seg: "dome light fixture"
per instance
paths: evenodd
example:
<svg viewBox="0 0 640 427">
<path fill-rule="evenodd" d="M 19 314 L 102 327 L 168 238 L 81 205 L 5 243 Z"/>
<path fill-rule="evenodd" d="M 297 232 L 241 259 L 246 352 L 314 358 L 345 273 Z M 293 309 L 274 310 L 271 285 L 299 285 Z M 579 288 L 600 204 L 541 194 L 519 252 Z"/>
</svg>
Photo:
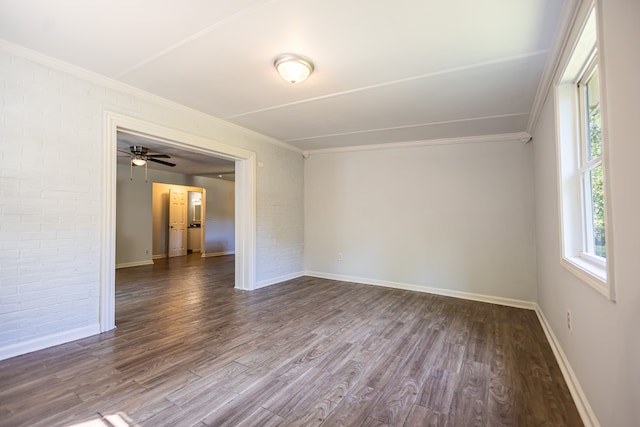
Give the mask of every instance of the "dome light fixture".
<svg viewBox="0 0 640 427">
<path fill-rule="evenodd" d="M 136 154 L 131 160 L 132 164 L 138 166 L 142 166 L 146 164 L 146 160 L 140 155 Z"/>
<path fill-rule="evenodd" d="M 308 59 L 302 56 L 294 54 L 282 54 L 275 58 L 274 65 L 278 72 L 284 80 L 293 84 L 299 83 L 307 79 L 314 69 L 313 63 Z"/>
</svg>

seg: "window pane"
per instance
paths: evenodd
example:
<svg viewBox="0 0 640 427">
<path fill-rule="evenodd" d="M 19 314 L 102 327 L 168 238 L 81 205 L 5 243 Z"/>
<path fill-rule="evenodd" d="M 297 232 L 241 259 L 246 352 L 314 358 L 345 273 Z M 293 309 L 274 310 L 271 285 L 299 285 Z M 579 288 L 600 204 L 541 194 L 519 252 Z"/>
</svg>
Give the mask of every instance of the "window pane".
<svg viewBox="0 0 640 427">
<path fill-rule="evenodd" d="M 593 244 L 595 255 L 601 256 L 606 258 L 605 243 L 605 232 L 604 209 L 603 184 L 603 175 L 602 164 L 600 164 L 590 171 L 591 191 L 593 231 Z"/>
<path fill-rule="evenodd" d="M 599 76 L 597 67 L 586 84 L 587 122 L 588 126 L 587 133 L 587 162 L 601 155 L 602 151 L 600 109 Z"/>
</svg>

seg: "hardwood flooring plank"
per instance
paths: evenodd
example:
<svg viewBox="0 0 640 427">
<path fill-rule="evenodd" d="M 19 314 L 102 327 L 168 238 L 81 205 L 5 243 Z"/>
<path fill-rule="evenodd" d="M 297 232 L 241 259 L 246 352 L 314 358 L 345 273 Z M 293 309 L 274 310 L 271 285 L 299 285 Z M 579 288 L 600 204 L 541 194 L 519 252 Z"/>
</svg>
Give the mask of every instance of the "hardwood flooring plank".
<svg viewBox="0 0 640 427">
<path fill-rule="evenodd" d="M 465 395 L 481 401 L 486 402 L 489 390 L 490 378 L 490 369 L 489 365 L 470 361 L 465 361 L 457 377 L 458 381 L 456 388 L 459 392 Z"/>
<path fill-rule="evenodd" d="M 381 392 L 370 387 L 363 386 L 351 392 L 339 403 L 322 425 L 332 426 L 336 425 L 349 426 L 361 425 L 368 417 L 369 413 L 381 395 Z"/>
<path fill-rule="evenodd" d="M 321 426 L 331 412 L 332 413 L 336 406 L 334 402 L 325 399 L 325 400 L 316 401 L 306 407 L 300 408 L 291 413 L 283 423 L 283 427 L 298 427 L 302 426 L 309 427 Z"/>
<path fill-rule="evenodd" d="M 253 427 L 257 426 L 264 427 L 277 427 L 283 425 L 285 420 L 277 415 L 263 408 L 259 408 L 257 411 L 250 415 L 246 418 L 240 421 L 237 425 L 237 427 Z"/>
<path fill-rule="evenodd" d="M 146 402 L 139 399 L 146 390 L 132 381 L 126 381 L 110 388 L 105 393 L 95 396 L 72 407 L 68 408 L 56 408 L 56 410 L 48 413 L 42 424 L 36 423 L 26 425 L 33 426 L 52 426 L 72 424 L 82 419 L 93 418 L 98 413 L 108 414 L 121 412 L 126 414 L 126 408 L 127 402 L 137 405 L 141 405 Z"/>
<path fill-rule="evenodd" d="M 206 425 L 214 427 L 236 426 L 246 418 L 250 416 L 261 407 L 264 402 L 272 395 L 282 390 L 287 385 L 276 380 L 267 377 L 258 384 L 236 398 L 205 418 L 203 421 Z"/>
<path fill-rule="evenodd" d="M 365 370 L 364 364 L 353 360 L 351 360 L 339 370 L 335 371 L 332 378 L 332 381 L 324 387 L 323 401 L 326 400 L 337 404 L 343 400 L 347 395 L 356 385 L 360 380 Z"/>
<path fill-rule="evenodd" d="M 403 425 L 413 405 L 417 400 L 420 387 L 414 379 L 400 377 L 384 388 L 382 395 L 371 412 L 370 417 L 378 421 L 384 425 L 399 426 Z"/>
<path fill-rule="evenodd" d="M 366 372 L 360 382 L 368 387 L 378 390 L 382 390 L 395 376 L 401 369 L 405 360 L 399 357 L 387 354 L 383 354 L 380 358 L 369 364 L 369 366 L 365 368 Z"/>
<path fill-rule="evenodd" d="M 154 260 L 154 265 L 116 270 L 116 330 L 0 362 L 0 427 L 64 426 L 99 418 L 98 414 L 119 414 L 134 425 L 147 426 L 281 425 L 286 426 L 457 426 L 580 426 L 582 422 L 534 311 L 401 290 L 307 277 L 302 277 L 250 292 L 234 289 L 234 256 L 204 258 L 194 254 L 184 257 Z"/>
<path fill-rule="evenodd" d="M 9 408 L 9 413 L 0 420 L 0 425 L 7 426 L 18 426 L 22 425 L 43 426 L 52 425 L 47 419 L 51 413 L 63 412 L 81 403 L 81 401 L 75 393 L 64 392 L 47 396 L 36 405 L 31 404 L 29 399 L 25 399 L 25 404 Z"/>
<path fill-rule="evenodd" d="M 445 370 L 456 373 L 460 371 L 464 360 L 464 356 L 466 352 L 466 347 L 457 343 L 445 342 L 442 347 L 442 349 L 438 354 L 434 366 L 439 367 Z"/>
<path fill-rule="evenodd" d="M 413 405 L 409 414 L 404 424 L 404 427 L 442 427 L 446 426 L 447 417 L 443 414 L 418 405 Z"/>
<path fill-rule="evenodd" d="M 387 427 L 391 426 L 391 424 L 385 423 L 377 419 L 370 416 L 365 419 L 365 420 L 361 425 L 361 427 Z"/>
<path fill-rule="evenodd" d="M 221 387 L 214 390 L 204 387 L 189 395 L 189 399 L 181 400 L 179 405 L 166 400 L 171 404 L 161 411 L 146 416 L 141 414 L 136 418 L 143 426 L 167 426 L 192 425 L 198 423 L 217 410 L 237 397 L 236 393 L 225 389 Z"/>
<path fill-rule="evenodd" d="M 419 398 L 416 404 L 439 413 L 447 414 L 451 407 L 453 400 L 454 394 L 457 389 L 458 383 L 458 374 L 441 368 L 431 367 Z"/>
<path fill-rule="evenodd" d="M 442 351 L 445 340 L 445 333 L 441 330 L 429 328 L 422 332 L 415 338 L 416 344 L 413 348 L 412 353 L 408 355 L 406 362 L 401 372 L 401 375 L 415 379 L 419 385 L 424 384 L 431 368 L 435 366 L 437 360 Z"/>
<path fill-rule="evenodd" d="M 330 381 L 331 375 L 329 372 L 311 368 L 296 380 L 288 384 L 278 392 L 269 397 L 262 405 L 262 407 L 279 416 L 286 418 L 299 407 L 304 405 L 308 401 L 313 401 L 319 398 L 325 382 Z"/>
<path fill-rule="evenodd" d="M 491 424 L 507 426 L 515 425 L 514 414 L 515 394 L 512 388 L 504 385 L 496 376 L 490 379 L 488 406 L 487 407 L 490 418 Z"/>
</svg>

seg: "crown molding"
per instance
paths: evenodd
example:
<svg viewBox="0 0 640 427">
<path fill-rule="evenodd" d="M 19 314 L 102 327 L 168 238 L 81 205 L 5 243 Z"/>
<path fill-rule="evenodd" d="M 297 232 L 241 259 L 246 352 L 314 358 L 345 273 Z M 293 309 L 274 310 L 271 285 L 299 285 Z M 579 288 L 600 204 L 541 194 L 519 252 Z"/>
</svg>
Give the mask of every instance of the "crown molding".
<svg viewBox="0 0 640 427">
<path fill-rule="evenodd" d="M 536 126 L 543 107 L 553 83 L 554 77 L 557 75 L 561 60 L 562 54 L 568 42 L 572 26 L 576 19 L 581 4 L 584 0 L 566 0 L 563 6 L 559 22 L 556 29 L 552 45 L 549 51 L 547 59 L 536 93 L 527 125 L 527 133 L 532 134 Z"/>
<path fill-rule="evenodd" d="M 306 157 L 312 154 L 322 154 L 365 151 L 391 149 L 444 145 L 479 143 L 506 141 L 519 141 L 525 143 L 531 141 L 531 134 L 524 132 L 519 132 L 515 133 L 503 134 L 451 138 L 402 142 L 340 147 L 312 150 L 308 150 L 303 153 Z"/>
<path fill-rule="evenodd" d="M 250 137 L 256 137 L 275 146 L 301 154 L 303 150 L 269 136 L 251 130 L 206 113 L 151 93 L 83 68 L 2 39 L 0 39 L 0 51 L 69 74 L 81 79 L 139 98 L 152 103 L 157 104 L 192 115 L 197 115 L 218 125 L 244 134 Z"/>
</svg>

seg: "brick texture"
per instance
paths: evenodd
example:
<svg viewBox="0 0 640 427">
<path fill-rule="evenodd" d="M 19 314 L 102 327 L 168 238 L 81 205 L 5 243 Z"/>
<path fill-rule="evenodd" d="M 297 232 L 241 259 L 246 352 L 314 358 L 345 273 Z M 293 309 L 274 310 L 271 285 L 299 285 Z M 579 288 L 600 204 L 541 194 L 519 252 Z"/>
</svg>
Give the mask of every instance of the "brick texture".
<svg viewBox="0 0 640 427">
<path fill-rule="evenodd" d="M 103 119 L 105 110 L 127 115 L 256 152 L 258 161 L 263 165 L 257 175 L 257 281 L 264 281 L 303 271 L 303 160 L 300 154 L 271 143 L 268 138 L 238 128 L 222 121 L 116 85 L 83 78 L 81 71 L 74 75 L 0 50 L 0 348 L 99 323 L 99 290 L 101 250 L 100 233 L 102 221 Z"/>
</svg>

